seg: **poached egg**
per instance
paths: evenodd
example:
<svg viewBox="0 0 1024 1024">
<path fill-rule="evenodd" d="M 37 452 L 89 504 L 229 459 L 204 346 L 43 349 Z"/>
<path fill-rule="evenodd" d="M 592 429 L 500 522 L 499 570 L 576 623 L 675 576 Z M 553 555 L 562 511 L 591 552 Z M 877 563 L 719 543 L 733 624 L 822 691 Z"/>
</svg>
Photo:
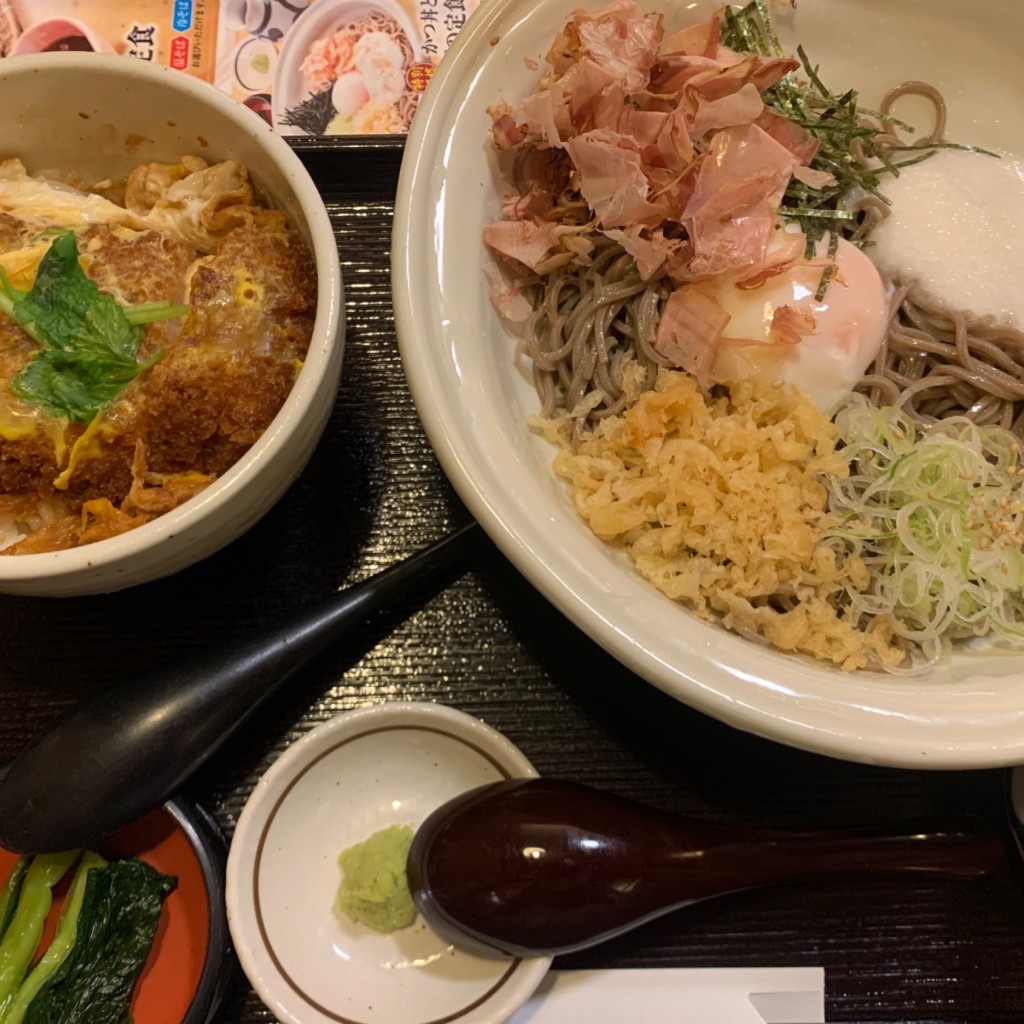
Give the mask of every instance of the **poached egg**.
<svg viewBox="0 0 1024 1024">
<path fill-rule="evenodd" d="M 769 383 L 782 380 L 798 388 L 829 415 L 844 397 L 849 394 L 876 357 L 887 330 L 889 305 L 886 286 L 872 261 L 854 244 L 840 239 L 834 261 L 835 269 L 821 301 L 815 298 L 823 272 L 822 266 L 796 264 L 755 288 L 741 288 L 730 282 L 721 282 L 712 294 L 730 318 L 719 342 L 711 371 L 713 379 L 724 381 L 753 378 Z M 793 343 L 780 342 L 772 330 L 777 309 L 788 306 L 811 330 Z M 793 224 L 777 231 L 768 255 L 787 244 L 786 234 L 800 230 Z M 827 255 L 827 240 L 823 240 L 816 255 Z"/>
</svg>

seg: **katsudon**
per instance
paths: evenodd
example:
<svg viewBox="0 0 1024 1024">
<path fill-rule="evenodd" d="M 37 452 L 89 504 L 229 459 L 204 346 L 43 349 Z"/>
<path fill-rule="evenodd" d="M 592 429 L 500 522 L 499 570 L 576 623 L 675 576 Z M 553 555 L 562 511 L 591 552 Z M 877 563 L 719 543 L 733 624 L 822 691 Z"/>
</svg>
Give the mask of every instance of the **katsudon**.
<svg viewBox="0 0 1024 1024">
<path fill-rule="evenodd" d="M 16 157 L 0 162 L 0 555 L 55 551 L 112 537 L 147 522 L 189 500 L 230 468 L 265 431 L 289 394 L 309 347 L 316 311 L 316 272 L 310 253 L 283 213 L 260 202 L 243 164 L 184 156 L 175 164 L 141 163 L 124 181 L 82 182 L 29 172 Z"/>
</svg>

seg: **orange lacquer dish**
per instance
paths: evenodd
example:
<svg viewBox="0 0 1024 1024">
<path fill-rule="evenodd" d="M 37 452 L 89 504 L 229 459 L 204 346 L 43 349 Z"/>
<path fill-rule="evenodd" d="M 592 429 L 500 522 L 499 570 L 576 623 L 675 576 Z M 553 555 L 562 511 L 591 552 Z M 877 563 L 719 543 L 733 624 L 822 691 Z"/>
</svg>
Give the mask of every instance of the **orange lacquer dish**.
<svg viewBox="0 0 1024 1024">
<path fill-rule="evenodd" d="M 136 856 L 160 872 L 177 877 L 177 888 L 167 897 L 152 950 L 138 982 L 130 1009 L 135 1024 L 202 1024 L 209 1019 L 226 986 L 230 970 L 223 906 L 223 841 L 210 819 L 202 812 L 179 801 L 171 801 L 114 836 L 97 844 L 97 851 L 110 860 Z M 47 947 L 53 935 L 73 872 L 69 872 L 56 891 L 37 956 Z M 0 848 L 0 883 L 6 877 L 18 856 Z"/>
</svg>

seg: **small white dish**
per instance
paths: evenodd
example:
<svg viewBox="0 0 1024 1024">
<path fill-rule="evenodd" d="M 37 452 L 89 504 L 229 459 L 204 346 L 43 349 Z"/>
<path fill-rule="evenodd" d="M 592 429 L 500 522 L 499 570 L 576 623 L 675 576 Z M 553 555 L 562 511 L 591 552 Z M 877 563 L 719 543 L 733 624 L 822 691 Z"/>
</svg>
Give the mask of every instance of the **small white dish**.
<svg viewBox="0 0 1024 1024">
<path fill-rule="evenodd" d="M 390 703 L 361 708 L 335 718 L 314 729 L 286 751 L 258 783 L 240 817 L 228 858 L 226 893 L 228 919 L 237 954 L 250 983 L 275 1017 L 288 1024 L 501 1024 L 532 994 L 548 970 L 550 959 L 481 958 L 454 948 L 435 935 L 419 916 L 411 927 L 384 936 L 353 922 L 336 910 L 339 852 L 391 824 L 419 825 L 434 809 L 466 790 L 507 778 L 534 777 L 538 774 L 523 754 L 502 735 L 470 715 L 436 704 Z"/>
<path fill-rule="evenodd" d="M 251 37 L 242 41 L 235 50 L 231 59 L 235 79 L 242 88 L 252 93 L 267 92 L 273 83 L 278 53 L 277 47 L 267 39 Z"/>
</svg>

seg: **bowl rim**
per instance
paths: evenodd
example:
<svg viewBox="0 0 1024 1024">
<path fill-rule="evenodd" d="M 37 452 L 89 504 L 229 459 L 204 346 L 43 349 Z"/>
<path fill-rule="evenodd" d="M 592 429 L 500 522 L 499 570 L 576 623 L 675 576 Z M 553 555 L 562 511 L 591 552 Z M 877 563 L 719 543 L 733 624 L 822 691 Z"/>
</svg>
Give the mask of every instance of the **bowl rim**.
<svg viewBox="0 0 1024 1024">
<path fill-rule="evenodd" d="M 206 887 L 208 910 L 208 922 L 206 955 L 195 992 L 181 1024 L 210 1024 L 234 980 L 236 963 L 227 922 L 225 895 L 227 844 L 223 834 L 213 817 L 201 804 L 180 793 L 165 802 L 164 808 L 188 839 L 196 856 Z"/>
<path fill-rule="evenodd" d="M 317 311 L 306 359 L 281 409 L 251 448 L 221 476 L 191 500 L 126 533 L 75 548 L 0 558 L 0 584 L 62 579 L 116 564 L 187 531 L 234 499 L 236 489 L 270 451 L 286 446 L 303 427 L 302 411 L 314 404 L 322 382 L 337 354 L 343 352 L 345 322 L 340 261 L 331 221 L 315 183 L 295 151 L 260 116 L 213 85 L 179 70 L 117 55 L 90 53 L 43 53 L 4 58 L 0 63 L 0 91 L 6 78 L 56 71 L 78 74 L 99 73 L 125 79 L 138 79 L 196 99 L 252 136 L 286 177 L 309 230 L 309 243 L 317 273 Z"/>
</svg>

